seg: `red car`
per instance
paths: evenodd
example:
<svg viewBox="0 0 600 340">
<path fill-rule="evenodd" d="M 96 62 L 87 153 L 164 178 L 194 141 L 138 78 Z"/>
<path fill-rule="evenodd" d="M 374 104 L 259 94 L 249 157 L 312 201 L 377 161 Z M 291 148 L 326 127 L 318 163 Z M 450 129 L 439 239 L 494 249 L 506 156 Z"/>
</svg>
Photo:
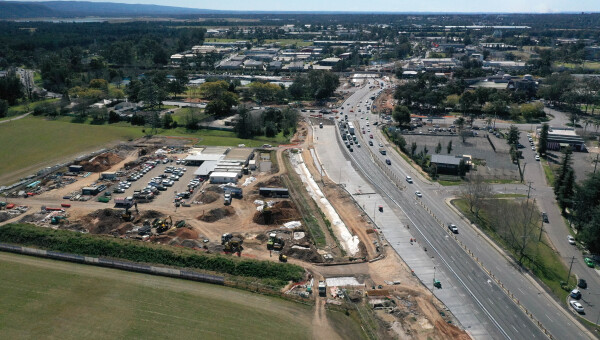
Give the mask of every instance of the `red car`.
<svg viewBox="0 0 600 340">
<path fill-rule="evenodd" d="M 369 137 L 372 139 L 373 139 L 373 135 L 371 133 Z"/>
</svg>

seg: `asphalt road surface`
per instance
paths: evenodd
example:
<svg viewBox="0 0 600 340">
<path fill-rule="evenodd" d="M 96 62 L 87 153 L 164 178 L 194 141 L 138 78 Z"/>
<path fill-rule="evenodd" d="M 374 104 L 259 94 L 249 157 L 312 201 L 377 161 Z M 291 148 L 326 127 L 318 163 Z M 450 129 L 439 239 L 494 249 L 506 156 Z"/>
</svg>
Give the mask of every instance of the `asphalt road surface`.
<svg viewBox="0 0 600 340">
<path fill-rule="evenodd" d="M 489 330 L 493 333 L 509 339 L 542 339 L 547 337 L 541 330 L 493 279 L 497 278 L 513 295 L 520 305 L 524 307 L 557 339 L 578 338 L 590 338 L 589 333 L 584 332 L 567 311 L 561 308 L 532 280 L 521 273 L 491 245 L 484 240 L 472 227 L 462 222 L 452 209 L 447 206 L 439 192 L 439 187 L 430 185 L 408 171 L 403 161 L 387 148 L 388 154 L 384 156 L 378 153 L 379 143 L 385 143 L 372 125 L 376 115 L 367 114 L 369 99 L 378 89 L 371 89 L 367 86 L 351 96 L 344 104 L 344 114 L 348 114 L 349 120 L 354 122 L 361 147 L 353 146 L 353 152 L 346 151 L 351 160 L 376 189 L 380 193 L 385 196 L 407 216 L 412 224 L 411 233 L 423 244 L 427 245 L 441 263 L 440 270 L 446 271 L 446 276 L 453 278 L 455 284 L 463 290 L 466 297 L 465 303 L 470 304 L 488 317 L 495 330 Z M 493 278 L 450 236 L 448 232 L 426 209 L 430 210 L 443 224 L 454 223 L 460 228 L 457 237 L 494 276 Z M 402 180 L 410 173 L 415 183 L 409 184 Z M 368 146 L 369 134 L 373 134 L 373 147 Z M 385 159 L 390 159 L 389 169 L 384 172 Z M 423 198 L 416 197 L 415 191 L 422 192 Z M 371 132 L 361 133 L 363 127 Z M 418 199 L 426 208 L 416 203 Z M 407 188 L 399 191 L 398 186 Z"/>
</svg>

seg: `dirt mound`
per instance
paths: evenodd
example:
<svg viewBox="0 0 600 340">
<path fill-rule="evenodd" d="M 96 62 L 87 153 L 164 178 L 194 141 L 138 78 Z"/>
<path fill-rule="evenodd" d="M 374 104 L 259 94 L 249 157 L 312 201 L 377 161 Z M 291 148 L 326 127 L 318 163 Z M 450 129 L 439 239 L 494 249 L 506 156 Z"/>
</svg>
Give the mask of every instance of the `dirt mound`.
<svg viewBox="0 0 600 340">
<path fill-rule="evenodd" d="M 174 236 L 179 238 L 180 239 L 188 239 L 193 240 L 198 239 L 198 232 L 192 229 L 184 228 L 179 228 L 172 232 Z"/>
<path fill-rule="evenodd" d="M 195 201 L 201 202 L 204 204 L 208 204 L 214 202 L 219 199 L 220 196 L 221 198 L 221 195 L 213 191 L 207 191 L 203 192 L 197 196 L 196 197 Z"/>
<path fill-rule="evenodd" d="M 323 263 L 323 257 L 318 253 L 316 248 L 312 244 L 305 243 L 301 244 L 296 244 L 294 245 L 290 244 L 286 244 L 282 254 L 307 262 L 318 263 Z"/>
<path fill-rule="evenodd" d="M 157 211 L 153 210 L 147 210 L 142 213 L 140 217 L 142 219 L 151 219 L 160 218 L 165 215 Z"/>
<path fill-rule="evenodd" d="M 259 182 L 255 184 L 255 187 L 259 188 L 262 187 L 282 187 L 283 185 L 283 183 L 280 176 L 274 176 L 262 182 Z"/>
<path fill-rule="evenodd" d="M 224 189 L 222 187 L 213 185 L 206 188 L 205 191 L 209 192 L 213 192 L 221 194 L 224 193 Z"/>
<path fill-rule="evenodd" d="M 263 211 L 257 211 L 253 217 L 253 221 L 258 224 L 265 225 L 280 225 L 284 223 L 301 219 L 301 216 L 298 211 L 294 203 L 290 201 L 281 201 L 276 203 L 270 208 L 263 209 Z"/>
<path fill-rule="evenodd" d="M 82 219 L 84 224 L 88 225 L 88 229 L 90 233 L 95 234 L 106 234 L 112 232 L 120 226 L 123 222 L 122 217 L 121 219 L 122 211 L 120 210 L 107 208 L 95 211 L 91 213 Z"/>
<path fill-rule="evenodd" d="M 235 210 L 230 206 L 225 207 L 213 209 L 206 213 L 205 213 L 197 218 L 199 220 L 210 223 L 217 221 L 224 218 L 235 214 Z"/>
<path fill-rule="evenodd" d="M 87 161 L 83 161 L 78 164 L 83 166 L 83 170 L 89 172 L 100 172 L 105 171 L 109 169 L 114 165 L 124 160 L 119 155 L 112 153 L 103 153 Z"/>
<path fill-rule="evenodd" d="M 8 220 L 12 218 L 13 217 L 9 214 L 5 212 L 0 212 L 0 222 L 3 222 Z"/>
</svg>

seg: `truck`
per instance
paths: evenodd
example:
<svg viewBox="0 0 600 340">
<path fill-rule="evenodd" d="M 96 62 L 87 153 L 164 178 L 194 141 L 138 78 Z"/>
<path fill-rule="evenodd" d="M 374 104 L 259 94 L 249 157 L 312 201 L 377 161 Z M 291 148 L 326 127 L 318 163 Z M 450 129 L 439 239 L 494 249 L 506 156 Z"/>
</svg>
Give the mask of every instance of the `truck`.
<svg viewBox="0 0 600 340">
<path fill-rule="evenodd" d="M 129 208 L 134 205 L 134 201 L 133 197 L 120 197 L 114 199 L 115 207 L 121 207 L 125 208 L 125 207 Z"/>
<path fill-rule="evenodd" d="M 352 122 L 349 122 L 348 124 L 348 128 L 349 134 L 353 135 L 355 134 L 355 130 L 354 126 Z"/>
<path fill-rule="evenodd" d="M 225 193 L 224 196 L 224 205 L 230 205 L 232 200 L 231 194 L 229 193 Z"/>
<path fill-rule="evenodd" d="M 326 283 L 323 281 L 319 281 L 318 286 L 319 297 L 320 296 L 326 296 Z"/>
<path fill-rule="evenodd" d="M 231 194 L 232 197 L 240 199 L 243 198 L 243 193 L 242 188 L 240 188 L 232 186 L 225 186 L 224 188 L 224 192 L 227 193 Z"/>
</svg>

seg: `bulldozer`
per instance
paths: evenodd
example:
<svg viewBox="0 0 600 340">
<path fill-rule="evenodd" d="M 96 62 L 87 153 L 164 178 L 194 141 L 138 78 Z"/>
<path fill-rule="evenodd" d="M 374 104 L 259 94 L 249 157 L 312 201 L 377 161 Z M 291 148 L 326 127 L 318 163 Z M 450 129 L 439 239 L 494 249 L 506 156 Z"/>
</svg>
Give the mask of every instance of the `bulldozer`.
<svg viewBox="0 0 600 340">
<path fill-rule="evenodd" d="M 222 244 L 224 247 L 224 252 L 227 253 L 237 253 L 238 258 L 240 256 L 243 249 L 243 241 L 242 239 L 238 237 L 234 237 L 233 235 L 228 233 L 229 234 L 223 234 L 222 237 Z"/>
<path fill-rule="evenodd" d="M 284 240 L 278 237 L 276 233 L 270 233 L 269 235 L 269 239 L 267 242 L 267 249 L 270 250 L 274 250 L 278 251 L 282 250 L 285 244 Z"/>
</svg>

